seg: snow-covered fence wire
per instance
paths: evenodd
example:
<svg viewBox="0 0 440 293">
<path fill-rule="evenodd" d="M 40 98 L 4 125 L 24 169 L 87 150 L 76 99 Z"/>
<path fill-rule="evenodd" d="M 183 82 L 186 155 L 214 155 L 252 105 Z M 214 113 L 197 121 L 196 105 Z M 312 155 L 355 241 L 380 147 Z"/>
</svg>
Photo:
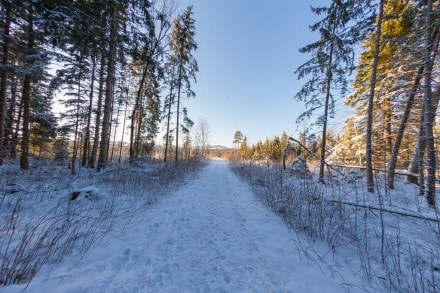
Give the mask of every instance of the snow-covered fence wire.
<svg viewBox="0 0 440 293">
<path fill-rule="evenodd" d="M 388 292 L 440 292 L 440 228 L 438 213 L 423 209 L 424 201 L 418 202 L 417 188 L 414 189 L 414 195 L 401 194 L 401 201 L 405 203 L 413 197 L 415 202 L 410 210 L 407 206 L 399 206 L 397 195 L 386 190 L 385 178 L 377 177 L 376 195 L 366 194 L 363 178 L 358 176 L 344 177 L 340 180 L 334 177 L 327 178 L 328 185 L 318 184 L 316 178 L 296 177 L 288 172 L 282 172 L 282 166 L 276 163 L 235 162 L 232 167 L 236 174 L 247 181 L 259 200 L 267 205 L 285 221 L 289 228 L 302 235 L 306 235 L 308 240 L 299 236 L 294 243 L 306 255 L 315 254 L 315 258 L 324 261 L 329 252 L 337 256 L 347 253 L 350 268 L 361 275 L 368 283 L 368 287 Z M 330 250 L 317 252 L 310 243 L 317 240 L 326 242 Z M 402 184 L 404 189 L 393 192 L 409 193 L 408 185 Z M 336 273 L 339 268 L 334 268 Z"/>
</svg>

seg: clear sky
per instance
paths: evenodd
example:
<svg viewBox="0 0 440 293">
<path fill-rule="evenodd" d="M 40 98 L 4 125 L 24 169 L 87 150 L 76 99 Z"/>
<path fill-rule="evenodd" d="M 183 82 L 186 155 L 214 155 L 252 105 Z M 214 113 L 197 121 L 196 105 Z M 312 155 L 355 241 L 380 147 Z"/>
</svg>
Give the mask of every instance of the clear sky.
<svg viewBox="0 0 440 293">
<path fill-rule="evenodd" d="M 306 80 L 298 80 L 294 73 L 295 69 L 307 60 L 309 56 L 299 53 L 299 48 L 317 39 L 318 35 L 310 33 L 309 26 L 317 20 L 316 16 L 310 12 L 310 5 L 318 6 L 329 1 L 322 0 L 308 1 L 298 0 L 179 0 L 179 11 L 183 10 L 189 5 L 193 5 L 198 50 L 194 54 L 199 66 L 197 83 L 192 86 L 197 95 L 194 99 L 182 101 L 188 108 L 190 117 L 197 123 L 200 117 L 205 117 L 209 122 L 212 135 L 211 145 L 220 144 L 231 148 L 235 131 L 239 130 L 253 142 L 278 135 L 284 131 L 289 135 L 297 131 L 296 117 L 304 110 L 304 106 L 292 98 Z M 337 123 L 343 122 L 342 118 Z"/>
</svg>

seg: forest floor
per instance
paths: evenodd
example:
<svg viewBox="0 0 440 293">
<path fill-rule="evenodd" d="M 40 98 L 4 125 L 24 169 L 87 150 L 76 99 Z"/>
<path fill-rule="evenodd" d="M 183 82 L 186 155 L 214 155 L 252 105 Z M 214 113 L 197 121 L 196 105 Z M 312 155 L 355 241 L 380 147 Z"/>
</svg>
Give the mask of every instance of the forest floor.
<svg viewBox="0 0 440 293">
<path fill-rule="evenodd" d="M 327 266 L 311 260 L 298 252 L 292 242 L 294 235 L 278 217 L 255 199 L 247 184 L 242 182 L 231 171 L 226 160 L 211 160 L 208 165 L 177 189 L 153 204 L 144 204 L 135 214 L 130 225 L 116 235 L 108 235 L 100 245 L 91 248 L 85 255 L 74 252 L 53 265 L 43 267 L 29 284 L 25 292 L 348 292 L 364 292 L 369 290 L 359 289 L 361 281 L 353 272 L 340 268 L 337 275 Z M 27 285 L 13 285 L 1 288 L 3 292 L 21 292 Z"/>
</svg>

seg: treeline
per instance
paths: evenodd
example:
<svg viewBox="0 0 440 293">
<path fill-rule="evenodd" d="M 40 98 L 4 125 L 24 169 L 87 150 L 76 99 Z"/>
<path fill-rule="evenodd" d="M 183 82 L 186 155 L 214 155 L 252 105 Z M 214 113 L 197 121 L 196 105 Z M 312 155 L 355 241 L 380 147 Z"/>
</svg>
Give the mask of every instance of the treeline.
<svg viewBox="0 0 440 293">
<path fill-rule="evenodd" d="M 79 165 L 99 169 L 104 168 L 108 162 L 110 151 L 122 152 L 124 135 L 129 135 L 129 159 L 131 163 L 141 156 L 149 156 L 154 148 L 154 144 L 162 122 L 166 123 L 165 144 L 165 160 L 173 158 L 177 164 L 179 160 L 179 133 L 185 135 L 194 124 L 188 116 L 188 110 L 182 106 L 182 98 L 194 96 L 191 85 L 198 70 L 197 63 L 192 54 L 197 48 L 195 37 L 195 26 L 191 6 L 178 15 L 173 0 L 154 1 L 120 0 L 59 0 L 1 0 L 0 13 L 1 17 L 0 114 L 0 166 L 5 158 L 19 157 L 21 169 L 29 169 L 29 155 L 71 160 L 70 164 L 73 174 Z M 55 97 L 61 97 L 62 111 L 60 115 L 55 114 L 53 108 Z"/>
<path fill-rule="evenodd" d="M 301 48 L 301 52 L 309 54 L 310 59 L 295 71 L 299 79 L 307 78 L 305 84 L 296 95 L 296 99 L 305 103 L 307 110 L 299 117 L 299 121 L 309 120 L 313 117 L 318 117 L 314 125 L 320 127 L 320 169 L 319 180 L 324 183 L 324 168 L 326 160 L 340 161 L 351 164 L 363 164 L 366 168 L 368 192 L 374 192 L 373 167 L 386 167 L 389 188 L 394 188 L 394 179 L 396 168 L 407 168 L 412 175 L 410 179 L 418 183 L 420 187 L 420 195 L 426 195 L 429 205 L 435 205 L 436 145 L 436 116 L 440 94 L 440 86 L 438 61 L 439 29 L 440 12 L 439 1 L 433 0 L 418 1 L 404 0 L 346 0 L 340 1 L 332 0 L 327 6 L 311 8 L 321 19 L 309 27 L 320 36 L 318 40 Z M 346 120 L 343 132 L 333 146 L 329 147 L 327 139 L 329 120 L 337 114 L 336 103 L 342 99 L 337 97 L 344 97 L 344 104 L 354 109 L 354 114 Z"/>
</svg>

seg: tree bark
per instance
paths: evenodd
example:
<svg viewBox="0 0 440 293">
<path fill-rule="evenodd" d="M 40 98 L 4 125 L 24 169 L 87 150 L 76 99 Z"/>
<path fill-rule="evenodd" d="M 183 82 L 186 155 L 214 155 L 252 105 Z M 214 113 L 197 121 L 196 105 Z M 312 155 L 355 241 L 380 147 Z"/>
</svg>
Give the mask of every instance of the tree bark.
<svg viewBox="0 0 440 293">
<path fill-rule="evenodd" d="M 425 132 L 426 134 L 427 160 L 426 192 L 426 197 L 429 205 L 435 206 L 435 182 L 436 160 L 436 154 L 433 129 L 434 121 L 433 103 L 432 84 L 432 77 L 433 63 L 432 54 L 433 42 L 431 39 L 432 26 L 433 22 L 432 15 L 432 0 L 427 0 L 426 7 L 425 37 L 425 65 L 426 69 L 424 73 L 424 98 L 423 100 Z"/>
<path fill-rule="evenodd" d="M 319 181 L 320 183 L 324 183 L 324 169 L 325 165 L 326 143 L 327 126 L 328 120 L 328 113 L 329 103 L 331 91 L 332 71 L 333 56 L 334 44 L 332 40 L 330 47 L 329 58 L 329 62 L 326 75 L 327 80 L 326 81 L 326 92 L 324 110 L 324 118 L 322 131 L 321 152 L 320 158 Z M 333 24 L 332 33 L 335 34 L 335 28 Z"/>
<path fill-rule="evenodd" d="M 408 98 L 406 104 L 402 118 L 393 147 L 388 169 L 388 185 L 390 189 L 394 189 L 394 177 L 397 161 L 398 155 L 406 126 L 408 120 L 410 115 L 411 110 L 422 76 L 424 70 L 424 66 L 420 66 L 417 73 Z"/>
<path fill-rule="evenodd" d="M 119 101 L 116 113 L 116 118 L 115 123 L 113 136 L 112 147 L 110 158 L 110 161 L 113 162 L 113 158 L 115 146 L 116 138 L 117 129 L 119 124 L 119 123 L 120 105 Z"/>
<path fill-rule="evenodd" d="M 167 121 L 166 136 L 165 145 L 164 158 L 164 162 L 168 161 L 167 160 L 169 144 L 169 137 L 171 118 L 171 107 L 174 101 L 173 94 L 174 85 L 174 81 L 175 65 L 173 60 L 172 69 L 171 79 L 170 90 L 170 95 L 168 106 Z"/>
<path fill-rule="evenodd" d="M 118 24 L 118 13 L 116 7 L 116 2 L 111 4 L 111 21 L 109 54 L 107 75 L 106 84 L 106 89 L 104 107 L 103 123 L 101 137 L 100 151 L 98 159 L 98 165 L 97 169 L 98 171 L 106 167 L 108 156 L 109 141 L 111 110 L 112 110 L 113 92 L 115 74 L 117 38 Z"/>
<path fill-rule="evenodd" d="M 17 156 L 18 135 L 20 130 L 20 125 L 22 122 L 23 109 L 23 105 L 22 101 L 21 101 L 18 106 L 18 110 L 16 122 L 15 127 L 12 134 L 10 150 L 10 155 L 8 155 L 12 158 L 16 158 Z M 14 100 L 16 100 L 17 92 L 17 88 L 19 80 L 17 79 L 15 84 L 14 89 L 11 89 L 11 93 Z"/>
<path fill-rule="evenodd" d="M 120 165 L 121 161 L 123 145 L 125 130 L 126 119 L 127 117 L 128 103 L 126 103 L 126 105 L 124 113 L 124 117 L 122 131 L 120 147 L 119 152 L 118 162 Z"/>
<path fill-rule="evenodd" d="M 101 124 L 102 107 L 102 103 L 104 92 L 105 75 L 104 75 L 107 58 L 106 50 L 105 35 L 103 35 L 102 40 L 100 45 L 101 47 L 101 52 L 99 76 L 98 98 L 97 102 L 97 106 L 95 120 L 95 128 L 92 148 L 90 156 L 89 165 L 90 168 L 95 168 L 98 153 Z M 102 24 L 101 25 L 102 29 L 106 29 L 107 15 L 108 14 L 104 13 L 101 20 Z"/>
<path fill-rule="evenodd" d="M 8 4 L 6 8 L 5 17 L 4 39 L 2 57 L 2 66 L 0 77 L 1 80 L 0 85 L 0 166 L 3 165 L 3 161 L 6 156 L 5 131 L 6 116 L 7 98 L 6 100 L 7 92 L 7 71 L 6 67 L 8 63 L 9 53 L 9 35 L 11 20 L 10 13 L 11 15 L 11 9 Z"/>
<path fill-rule="evenodd" d="M 179 160 L 179 131 L 180 105 L 181 85 L 181 81 L 179 81 L 177 85 L 177 100 L 176 119 L 176 138 L 175 157 L 175 165 L 178 166 Z M 178 76 L 181 78 L 181 70 L 178 71 L 180 71 Z"/>
<path fill-rule="evenodd" d="M 22 95 L 23 116 L 22 135 L 21 151 L 20 162 L 20 168 L 26 170 L 29 168 L 29 162 L 28 158 L 29 154 L 30 132 L 30 96 L 32 77 L 32 72 L 27 72 L 24 78 L 23 84 Z M 28 9 L 28 29 L 27 27 L 28 41 L 27 54 L 31 54 L 34 48 L 34 43 L 33 8 L 31 2 Z M 29 61 L 26 64 L 28 70 L 30 70 L 31 65 Z"/>
<path fill-rule="evenodd" d="M 382 22 L 383 16 L 383 12 L 384 0 L 381 0 L 379 6 L 379 11 L 377 27 L 376 32 L 376 36 L 374 52 L 373 60 L 371 77 L 370 82 L 370 90 L 368 98 L 367 118 L 366 139 L 366 164 L 367 186 L 367 191 L 374 194 L 374 185 L 373 170 L 372 159 L 373 155 L 372 140 L 373 109 L 374 105 L 375 85 L 376 85 L 377 71 L 378 62 L 380 50 L 380 43 Z"/>
<path fill-rule="evenodd" d="M 146 78 L 148 70 L 148 65 L 145 65 L 143 68 L 142 76 L 137 93 L 135 104 L 132 114 L 131 118 L 130 133 L 130 140 L 129 161 L 130 165 L 136 159 L 138 151 L 135 145 L 135 134 L 136 116 L 138 112 L 141 112 L 140 109 L 143 88 Z M 140 123 L 140 120 L 137 122 Z"/>
<path fill-rule="evenodd" d="M 419 160 L 420 162 L 419 155 L 419 140 L 418 140 L 414 150 L 413 153 L 410 163 L 408 167 L 408 172 L 411 174 L 419 174 Z M 434 56 L 431 58 L 435 59 L 436 53 L 439 46 L 440 39 L 439 36 L 439 29 L 437 25 L 435 32 L 433 33 L 432 40 L 435 41 L 435 45 L 433 49 Z M 434 100 L 433 108 L 434 114 L 437 110 L 439 101 L 440 101 L 440 84 L 437 90 L 437 97 L 435 102 Z M 418 184 L 418 176 L 411 175 L 407 175 L 407 180 L 408 182 Z M 424 77 L 421 72 L 419 79 L 419 83 L 422 77 Z M 423 131 L 423 127 L 421 125 L 420 129 L 419 134 Z M 423 120 L 423 115 L 420 121 L 421 124 Z"/>
<path fill-rule="evenodd" d="M 77 90 L 76 113 L 74 137 L 73 145 L 73 149 L 71 163 L 71 173 L 74 174 L 76 173 L 76 161 L 78 149 L 78 134 L 80 115 L 80 107 L 81 91 L 82 71 L 83 54 L 82 50 L 81 50 L 79 58 L 79 67 L 77 89 Z"/>
<path fill-rule="evenodd" d="M 16 143 L 14 146 L 13 141 L 14 133 L 13 129 L 14 119 L 16 113 L 17 101 L 17 91 L 18 77 L 12 77 L 10 84 L 10 101 L 9 106 L 5 120 L 5 127 L 4 142 L 5 150 L 7 151 L 6 156 L 15 157 L 16 155 Z M 22 118 L 17 117 L 17 124 L 19 124 L 19 120 Z"/>
<path fill-rule="evenodd" d="M 85 131 L 83 150 L 82 162 L 81 166 L 85 166 L 87 165 L 89 161 L 90 147 L 90 137 L 91 133 L 90 132 L 92 113 L 93 104 L 94 86 L 95 79 L 96 61 L 96 56 L 92 56 L 92 63 L 91 82 L 90 86 L 89 103 L 87 115 L 87 119 Z"/>
</svg>

